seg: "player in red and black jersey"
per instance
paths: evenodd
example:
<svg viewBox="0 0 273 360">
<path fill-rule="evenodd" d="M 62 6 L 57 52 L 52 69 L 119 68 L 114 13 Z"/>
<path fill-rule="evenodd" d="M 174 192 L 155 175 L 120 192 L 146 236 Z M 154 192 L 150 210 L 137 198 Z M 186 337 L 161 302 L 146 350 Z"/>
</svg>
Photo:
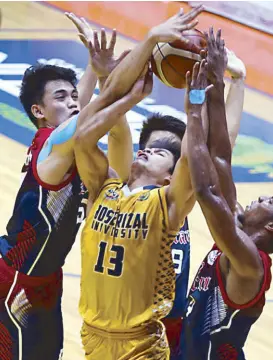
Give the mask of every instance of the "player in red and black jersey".
<svg viewBox="0 0 273 360">
<path fill-rule="evenodd" d="M 265 292 L 269 289 L 271 281 L 271 261 L 269 254 L 273 253 L 273 197 L 260 197 L 244 210 L 236 203 L 236 190 L 232 179 L 231 164 L 231 147 L 228 138 L 224 101 L 224 85 L 223 78 L 226 60 L 224 42 L 219 31 L 215 39 L 212 28 L 207 36 L 208 46 L 207 65 L 204 59 L 199 68 L 198 64 L 193 68 L 192 80 L 187 79 L 190 87 L 188 125 L 188 158 L 192 182 L 196 196 L 206 220 L 215 244 L 201 264 L 190 290 L 182 330 L 182 351 L 181 360 L 218 359 L 227 359 L 241 360 L 245 359 L 243 348 L 251 327 L 262 313 L 265 302 Z M 206 143 L 201 121 L 201 108 L 206 98 L 207 82 L 207 69 L 210 82 L 214 85 L 207 93 L 210 130 L 208 145 Z"/>
<path fill-rule="evenodd" d="M 61 307 L 62 285 L 62 267 L 75 239 L 79 227 L 85 216 L 86 190 L 79 177 L 75 164 L 73 148 L 73 137 L 80 112 L 90 101 L 98 78 L 102 83 L 111 70 L 116 66 L 120 59 L 114 61 L 113 54 L 116 36 L 114 31 L 109 47 L 107 49 L 105 33 L 102 29 L 101 45 L 97 33 L 91 39 L 91 31 L 86 24 L 69 13 L 68 17 L 77 25 L 85 44 L 89 46 L 90 62 L 80 82 L 76 88 L 76 75 L 73 70 L 51 65 L 37 65 L 26 70 L 21 87 L 20 98 L 27 114 L 38 130 L 28 151 L 27 159 L 22 171 L 24 177 L 16 198 L 12 216 L 7 226 L 7 234 L 0 237 L 0 359 L 11 360 L 17 359 L 24 360 L 53 360 L 61 359 L 63 350 L 63 329 Z M 126 171 L 126 162 L 131 163 L 130 152 L 127 151 L 128 142 L 122 140 L 127 137 L 130 145 L 130 131 L 124 117 L 117 127 L 112 129 L 109 138 L 110 148 L 120 149 L 124 154 L 120 171 L 121 178 Z M 119 171 L 120 159 L 117 152 L 111 156 L 112 166 Z M 104 106 L 107 96 L 94 100 L 94 107 Z"/>
</svg>

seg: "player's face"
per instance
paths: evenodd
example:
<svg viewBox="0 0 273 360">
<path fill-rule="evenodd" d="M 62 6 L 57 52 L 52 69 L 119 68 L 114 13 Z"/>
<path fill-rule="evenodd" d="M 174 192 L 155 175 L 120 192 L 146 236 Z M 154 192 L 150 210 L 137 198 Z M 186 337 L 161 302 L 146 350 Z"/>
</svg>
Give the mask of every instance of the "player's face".
<svg viewBox="0 0 273 360">
<path fill-rule="evenodd" d="M 254 228 L 258 230 L 259 228 L 263 227 L 273 220 L 273 197 L 265 196 L 260 196 L 257 201 L 253 201 L 250 205 L 246 207 L 244 215 L 244 227 L 250 227 Z"/>
<path fill-rule="evenodd" d="M 169 170 L 172 169 L 174 165 L 174 157 L 172 153 L 168 150 L 163 148 L 146 148 L 143 150 L 139 150 L 136 158 L 135 163 L 141 166 L 150 177 L 157 180 L 158 184 L 164 185 L 166 179 L 170 179 L 171 175 Z"/>
<path fill-rule="evenodd" d="M 66 81 L 62 80 L 57 80 L 55 81 L 50 81 L 46 84 L 44 94 L 43 100 L 43 104 L 39 105 L 41 113 L 42 120 L 46 120 L 47 124 L 51 126 L 56 127 L 76 114 L 80 112 L 80 106 L 78 98 L 78 94 L 77 89 L 73 87 L 73 85 Z"/>
</svg>

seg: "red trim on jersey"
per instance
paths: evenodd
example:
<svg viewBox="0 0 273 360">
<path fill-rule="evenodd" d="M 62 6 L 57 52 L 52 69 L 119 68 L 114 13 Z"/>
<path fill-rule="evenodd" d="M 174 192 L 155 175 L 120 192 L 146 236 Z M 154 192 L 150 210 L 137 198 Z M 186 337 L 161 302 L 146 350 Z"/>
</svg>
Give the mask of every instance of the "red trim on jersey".
<svg viewBox="0 0 273 360">
<path fill-rule="evenodd" d="M 182 319 L 180 318 L 165 318 L 161 320 L 165 326 L 166 330 L 166 333 L 170 348 L 174 351 L 179 345 L 180 343 L 180 338 L 182 327 Z"/>
<path fill-rule="evenodd" d="M 61 189 L 70 183 L 76 175 L 77 171 L 76 166 L 75 168 L 70 176 L 64 181 L 57 185 L 52 185 L 44 182 L 39 178 L 37 170 L 37 160 L 40 152 L 45 142 L 54 130 L 53 128 L 40 128 L 37 132 L 33 140 L 31 147 L 32 158 L 31 163 L 33 174 L 35 178 L 39 185 L 48 190 L 57 191 Z"/>
<path fill-rule="evenodd" d="M 19 272 L 18 275 L 18 281 L 21 285 L 30 286 L 36 286 L 43 285 L 49 283 L 53 283 L 57 281 L 58 280 L 62 280 L 63 276 L 62 268 L 60 268 L 60 269 L 53 273 L 49 275 L 45 276 L 32 276 Z M 6 276 L 7 279 L 6 284 L 8 284 L 8 279 L 13 279 L 17 270 L 14 269 L 8 265 L 6 263 L 2 257 L 0 260 L 0 268 L 1 276 Z"/>
<path fill-rule="evenodd" d="M 268 254 L 264 253 L 264 252 L 259 250 L 259 253 L 263 263 L 264 271 L 263 283 L 259 292 L 255 297 L 255 298 L 245 304 L 239 305 L 241 304 L 237 304 L 230 300 L 227 294 L 224 283 L 222 277 L 220 266 L 220 258 L 221 256 L 218 257 L 216 261 L 216 272 L 219 285 L 221 292 L 221 293 L 226 304 L 227 305 L 232 308 L 239 309 L 244 309 L 254 307 L 259 301 L 263 301 L 264 304 L 265 300 L 265 292 L 269 289 L 271 281 L 271 272 L 270 270 L 272 263 L 271 259 Z"/>
</svg>

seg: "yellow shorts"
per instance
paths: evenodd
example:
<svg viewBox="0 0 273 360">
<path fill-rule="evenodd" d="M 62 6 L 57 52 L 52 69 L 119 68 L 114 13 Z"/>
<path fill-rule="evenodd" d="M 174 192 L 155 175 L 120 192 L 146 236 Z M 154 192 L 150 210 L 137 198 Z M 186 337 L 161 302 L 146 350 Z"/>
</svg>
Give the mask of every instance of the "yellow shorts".
<svg viewBox="0 0 273 360">
<path fill-rule="evenodd" d="M 85 358 L 88 360 L 147 360 L 169 360 L 170 353 L 164 325 L 159 320 L 140 329 L 136 329 L 123 332 L 109 332 L 92 327 L 83 322 L 81 333 L 82 341 L 85 353 Z"/>
</svg>

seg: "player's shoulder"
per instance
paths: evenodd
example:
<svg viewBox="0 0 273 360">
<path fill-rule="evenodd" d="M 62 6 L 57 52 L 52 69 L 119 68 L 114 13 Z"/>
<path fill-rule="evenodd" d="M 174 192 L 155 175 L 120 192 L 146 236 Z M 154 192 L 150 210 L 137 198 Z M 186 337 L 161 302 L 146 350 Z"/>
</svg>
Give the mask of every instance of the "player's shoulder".
<svg viewBox="0 0 273 360">
<path fill-rule="evenodd" d="M 43 145 L 54 129 L 52 128 L 42 128 L 38 129 L 34 136 L 30 146 L 29 147 L 27 151 L 25 163 L 23 165 L 21 171 L 21 173 L 26 173 L 29 169 L 33 159 L 33 154 L 35 157 L 35 154 L 39 153 L 39 152 L 43 146 Z"/>
<path fill-rule="evenodd" d="M 54 130 L 54 128 L 39 128 L 35 134 L 35 135 L 29 148 L 29 152 L 35 153 L 40 151 L 46 141 Z"/>
</svg>

